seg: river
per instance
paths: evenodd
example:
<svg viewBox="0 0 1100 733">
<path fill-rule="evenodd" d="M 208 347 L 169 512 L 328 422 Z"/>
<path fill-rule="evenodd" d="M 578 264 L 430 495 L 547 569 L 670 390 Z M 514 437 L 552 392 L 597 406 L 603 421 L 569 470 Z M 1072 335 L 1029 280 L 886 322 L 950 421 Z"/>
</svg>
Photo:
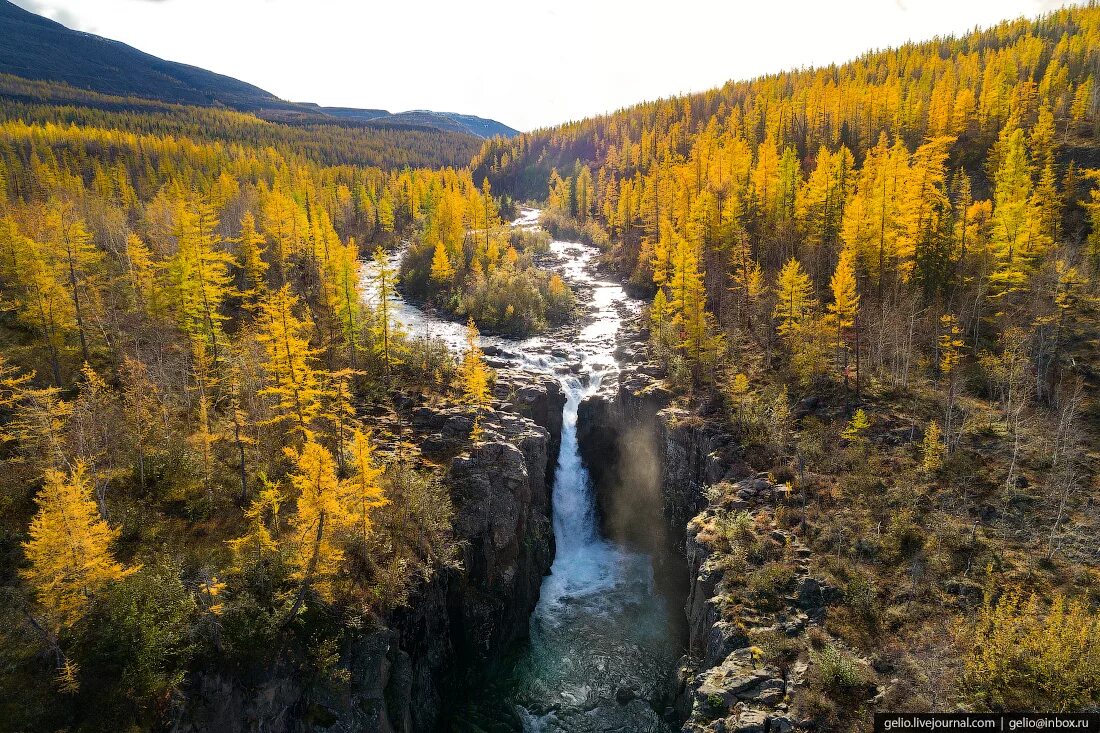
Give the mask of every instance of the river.
<svg viewBox="0 0 1100 733">
<path fill-rule="evenodd" d="M 596 270 L 596 248 L 581 244 L 553 240 L 548 253 L 537 258 L 542 268 L 560 273 L 576 294 L 581 312 L 576 323 L 551 334 L 519 340 L 485 336 L 481 346 L 512 366 L 558 377 L 566 394 L 560 450 L 552 493 L 556 554 L 530 622 L 530 636 L 490 670 L 483 670 L 465 705 L 454 712 L 453 729 L 473 731 L 544 731 L 669 730 L 652 709 L 664 706 L 670 679 L 683 648 L 680 600 L 666 597 L 655 582 L 652 557 L 601 535 L 590 478 L 579 453 L 576 426 L 579 403 L 607 380 L 615 380 L 619 367 L 613 353 L 623 319 L 639 312 L 640 302 L 628 296 L 620 284 L 603 279 Z M 392 303 L 394 316 L 411 334 L 441 338 L 457 353 L 466 347 L 464 325 L 428 314 L 397 296 Z M 539 211 L 526 208 L 512 226 L 537 227 Z M 619 704 L 634 696 L 651 704 Z M 638 518 L 642 521 L 663 521 L 659 518 Z"/>
</svg>

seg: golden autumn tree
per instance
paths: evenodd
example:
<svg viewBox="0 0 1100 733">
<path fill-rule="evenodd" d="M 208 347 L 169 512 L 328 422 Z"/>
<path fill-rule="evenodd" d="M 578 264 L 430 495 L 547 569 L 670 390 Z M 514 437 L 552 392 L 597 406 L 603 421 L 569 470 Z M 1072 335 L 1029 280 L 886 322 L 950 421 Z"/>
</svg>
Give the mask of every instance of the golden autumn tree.
<svg viewBox="0 0 1100 733">
<path fill-rule="evenodd" d="M 300 590 L 290 616 L 294 615 L 309 590 L 314 590 L 324 599 L 331 599 L 333 589 L 332 582 L 344 557 L 343 550 L 337 538 L 340 530 L 347 523 L 347 513 L 341 498 L 341 490 L 334 459 L 330 451 L 315 441 L 308 433 L 302 449 L 285 448 L 286 454 L 296 467 L 289 477 L 296 499 L 296 512 L 290 520 L 290 553 L 289 562 L 293 570 L 292 578 L 300 584 Z"/>
<path fill-rule="evenodd" d="M 997 294 L 1001 295 L 1024 287 L 1033 259 L 1041 245 L 1042 235 L 1038 213 L 1034 210 L 1032 168 L 1028 158 L 1023 130 L 1009 126 L 1002 131 L 998 146 L 1002 161 L 994 174 L 994 188 L 992 234 L 992 244 L 996 260 L 996 268 L 991 278 Z"/>
<path fill-rule="evenodd" d="M 189 201 L 180 198 L 175 208 L 177 252 L 167 268 L 175 315 L 181 328 L 193 340 L 203 340 L 213 368 L 218 370 L 227 345 L 223 327 L 227 318 L 222 306 L 233 291 L 231 269 L 234 264 L 233 256 L 221 248 L 222 239 L 217 232 L 218 222 L 211 205 L 197 197 Z"/>
<path fill-rule="evenodd" d="M 799 326 L 803 319 L 810 315 L 816 303 L 813 293 L 813 287 L 809 274 L 804 272 L 798 260 L 790 258 L 779 273 L 775 288 L 776 300 L 774 316 L 778 321 L 777 330 L 781 336 L 786 336 Z"/>
<path fill-rule="evenodd" d="M 953 414 L 958 376 L 958 368 L 961 362 L 965 342 L 961 339 L 962 333 L 957 316 L 950 314 L 944 314 L 940 320 L 940 331 L 937 341 L 937 345 L 939 353 L 939 366 L 940 372 L 947 382 L 947 402 L 944 429 L 946 445 L 950 446 Z"/>
<path fill-rule="evenodd" d="M 348 352 L 349 361 L 353 367 L 357 366 L 362 337 L 362 331 L 366 322 L 361 291 L 361 264 L 359 258 L 358 246 L 352 237 L 345 244 L 335 243 L 330 267 L 334 298 L 334 313 L 339 325 L 339 337 L 343 342 Z"/>
<path fill-rule="evenodd" d="M 390 262 L 385 251 L 379 245 L 372 255 L 374 271 L 373 280 L 376 301 L 374 322 L 371 327 L 376 353 L 382 362 L 385 376 L 389 377 L 393 368 L 400 364 L 396 337 L 399 330 L 393 319 L 392 312 L 392 300 L 395 295 L 398 281 L 398 271 Z"/>
<path fill-rule="evenodd" d="M 61 359 L 70 335 L 78 329 L 72 299 L 66 293 L 58 267 L 58 262 L 48 247 L 33 238 L 17 233 L 11 239 L 12 261 L 11 278 L 18 287 L 16 292 L 15 303 L 20 320 L 41 333 L 41 343 L 47 352 L 56 388 L 62 387 Z"/>
<path fill-rule="evenodd" d="M 270 423 L 281 424 L 290 423 L 292 430 L 303 436 L 307 433 L 320 410 L 322 389 L 319 375 L 313 363 L 317 352 L 310 347 L 309 338 L 312 327 L 308 317 L 300 318 L 294 313 L 298 305 L 298 298 L 290 293 L 289 286 L 284 286 L 269 295 L 261 304 L 260 324 L 257 338 L 264 348 L 264 368 L 268 381 L 259 393 L 272 399 L 275 413 Z"/>
<path fill-rule="evenodd" d="M 435 245 L 430 273 L 431 280 L 437 284 L 443 286 L 447 286 L 451 284 L 455 276 L 456 272 L 447 253 L 446 248 L 441 240 Z"/>
<path fill-rule="evenodd" d="M 254 300 L 262 296 L 266 287 L 265 276 L 269 265 L 263 258 L 266 247 L 266 238 L 257 230 L 255 218 L 251 211 L 246 211 L 241 220 L 241 233 L 235 240 L 237 247 L 237 259 L 241 272 L 241 292 L 247 299 Z"/>
<path fill-rule="evenodd" d="M 155 311 L 158 298 L 156 287 L 156 267 L 151 250 L 144 240 L 135 233 L 130 233 L 127 238 L 125 253 L 125 263 L 128 273 L 128 279 L 135 303 L 140 310 L 150 315 Z"/>
<path fill-rule="evenodd" d="M 375 508 L 383 506 L 389 502 L 385 495 L 382 481 L 383 469 L 377 465 L 374 455 L 374 448 L 369 435 L 356 428 L 352 437 L 349 449 L 349 459 L 350 475 L 343 483 L 343 501 L 346 508 L 348 520 L 348 529 L 354 538 L 361 542 L 371 533 L 372 524 L 371 514 Z"/>
<path fill-rule="evenodd" d="M 56 254 L 72 299 L 77 332 L 84 363 L 90 360 L 88 340 L 88 312 L 96 307 L 98 299 L 96 283 L 97 271 L 104 256 L 94 244 L 83 219 L 75 215 L 70 204 L 53 203 L 47 215 L 47 225 L 51 231 L 52 246 L 56 248 Z"/>
<path fill-rule="evenodd" d="M 227 542 L 234 555 L 238 569 L 250 563 L 255 563 L 276 552 L 278 548 L 276 537 L 279 527 L 279 518 L 280 510 L 285 499 L 280 485 L 267 479 L 266 475 L 260 474 L 261 489 L 243 514 L 248 521 L 248 529 L 244 535 Z"/>
<path fill-rule="evenodd" d="M 843 250 L 834 273 L 830 281 L 830 287 L 833 297 L 833 302 L 827 306 L 832 320 L 832 325 L 836 332 L 836 350 L 838 367 L 845 376 L 845 383 L 847 383 L 847 357 L 848 353 L 845 342 L 846 333 L 854 326 L 858 312 L 860 297 L 858 293 L 854 269 L 850 250 Z"/>
<path fill-rule="evenodd" d="M 1096 700 L 1096 680 L 1100 672 L 1100 621 L 1083 600 L 1069 598 L 1058 592 L 1047 605 L 1034 593 L 1026 594 L 1018 588 L 1010 588 L 998 596 L 990 588 L 967 637 L 960 688 L 966 699 L 973 704 L 990 709 L 1075 711 L 1087 708 Z"/>
<path fill-rule="evenodd" d="M 466 336 L 467 347 L 460 369 L 464 399 L 476 408 L 476 414 L 473 434 L 476 438 L 480 433 L 480 421 L 481 411 L 487 406 L 490 393 L 490 371 L 485 363 L 483 354 L 478 342 L 480 334 L 472 318 L 467 323 Z"/>
<path fill-rule="evenodd" d="M 31 523 L 28 541 L 23 545 L 30 567 L 23 573 L 55 629 L 70 625 L 82 615 L 92 597 L 106 584 L 121 579 L 131 572 L 114 559 L 109 546 L 119 534 L 107 525 L 98 512 L 84 464 L 78 462 L 68 475 L 57 469 L 47 469 L 43 487 L 36 498 L 38 510 Z"/>
<path fill-rule="evenodd" d="M 672 326 L 677 338 L 676 347 L 697 367 L 710 343 L 710 316 L 706 308 L 707 296 L 699 260 L 700 248 L 683 237 L 677 237 L 671 263 L 672 269 L 669 287 L 672 296 L 670 305 L 672 316 Z"/>
</svg>

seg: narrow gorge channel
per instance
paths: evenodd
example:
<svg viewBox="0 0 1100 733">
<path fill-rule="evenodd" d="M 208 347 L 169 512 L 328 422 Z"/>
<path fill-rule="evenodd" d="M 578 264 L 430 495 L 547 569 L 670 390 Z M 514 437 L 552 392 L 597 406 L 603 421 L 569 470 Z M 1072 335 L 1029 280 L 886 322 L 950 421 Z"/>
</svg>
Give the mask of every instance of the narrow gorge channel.
<svg viewBox="0 0 1100 733">
<path fill-rule="evenodd" d="M 558 380 L 565 396 L 557 461 L 552 474 L 552 518 L 555 552 L 550 573 L 544 577 L 526 637 L 468 674 L 443 695 L 452 699 L 445 722 L 448 729 L 476 731 L 672 731 L 677 662 L 686 649 L 683 583 L 668 579 L 685 573 L 684 557 L 667 542 L 660 501 L 605 501 L 608 494 L 643 497 L 650 492 L 618 479 L 627 474 L 602 464 L 600 442 L 587 437 L 584 403 L 615 387 L 621 367 L 616 354 L 624 324 L 637 316 L 640 306 L 619 284 L 606 281 L 596 272 L 596 248 L 555 240 L 539 264 L 562 275 L 575 291 L 582 309 L 578 322 L 560 331 L 523 340 L 483 336 L 482 346 L 494 366 Z M 395 316 L 411 334 L 441 338 L 454 350 L 463 349 L 463 325 L 436 317 L 398 298 L 392 303 Z M 537 227 L 538 211 L 526 209 L 513 227 Z M 638 455 L 635 467 L 656 461 L 653 455 Z M 636 480 L 653 484 L 652 476 L 638 475 Z"/>
</svg>

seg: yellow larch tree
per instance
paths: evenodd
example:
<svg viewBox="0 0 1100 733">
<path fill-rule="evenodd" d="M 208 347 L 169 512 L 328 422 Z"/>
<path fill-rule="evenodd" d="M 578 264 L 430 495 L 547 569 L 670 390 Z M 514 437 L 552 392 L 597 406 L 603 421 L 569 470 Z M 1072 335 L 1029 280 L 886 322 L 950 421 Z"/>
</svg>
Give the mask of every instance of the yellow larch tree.
<svg viewBox="0 0 1100 733">
<path fill-rule="evenodd" d="M 234 555 L 237 568 L 243 568 L 246 564 L 259 562 L 266 556 L 274 553 L 278 548 L 276 537 L 279 526 L 279 514 L 284 498 L 281 486 L 276 482 L 269 481 L 265 474 L 260 474 L 261 489 L 244 513 L 249 525 L 248 531 L 242 536 L 227 542 Z"/>
<path fill-rule="evenodd" d="M 791 257 L 779 273 L 775 288 L 776 300 L 774 316 L 778 321 L 777 330 L 780 335 L 785 336 L 798 326 L 804 318 L 810 315 L 817 303 L 813 295 L 813 286 L 809 274 L 805 273 L 797 259 Z"/>
<path fill-rule="evenodd" d="M 266 287 L 265 276 L 269 265 L 263 258 L 266 247 L 266 238 L 257 230 L 255 219 L 251 211 L 247 211 L 241 219 L 241 231 L 239 236 L 234 240 L 237 246 L 237 259 L 241 272 L 241 293 L 247 299 L 251 302 L 264 295 Z"/>
<path fill-rule="evenodd" d="M 296 511 L 289 523 L 291 550 L 289 562 L 293 570 L 292 578 L 300 583 L 300 590 L 290 616 L 293 616 L 308 590 L 313 589 L 325 600 L 332 599 L 332 581 L 345 554 L 336 537 L 347 520 L 334 459 L 330 451 L 315 441 L 312 435 L 307 434 L 305 443 L 300 450 L 285 448 L 286 455 L 295 463 L 295 470 L 288 476 L 296 496 Z"/>
<path fill-rule="evenodd" d="M 847 383 L 847 372 L 848 352 L 845 341 L 846 333 L 854 326 L 858 312 L 860 297 L 858 293 L 854 269 L 850 250 L 842 250 L 836 269 L 830 281 L 830 287 L 833 297 L 833 301 L 828 308 L 836 334 L 836 349 L 838 368 L 845 376 L 845 383 Z"/>
<path fill-rule="evenodd" d="M 947 401 L 944 427 L 945 445 L 950 447 L 951 443 L 953 411 L 956 392 L 957 377 L 965 343 L 962 339 L 962 331 L 957 317 L 951 314 L 944 314 L 940 320 L 940 333 L 937 340 L 937 345 L 939 353 L 939 366 L 940 372 L 947 382 Z"/>
<path fill-rule="evenodd" d="M 455 276 L 455 269 L 452 264 L 442 240 L 435 245 L 430 273 L 431 280 L 438 285 L 443 286 L 448 286 L 452 284 Z"/>
<path fill-rule="evenodd" d="M 273 399 L 274 416 L 270 423 L 292 423 L 291 429 L 302 435 L 307 433 L 320 410 L 321 386 L 319 375 L 313 363 L 316 352 L 310 347 L 309 340 L 312 327 L 308 317 L 300 318 L 294 313 L 299 300 L 290 293 L 289 286 L 285 285 L 262 301 L 258 338 L 265 351 L 264 368 L 268 379 L 260 394 Z"/>
<path fill-rule="evenodd" d="M 474 427 L 472 434 L 475 439 L 480 435 L 480 421 L 481 411 L 487 406 L 490 393 L 491 372 L 485 363 L 483 354 L 478 342 L 480 334 L 472 318 L 469 318 L 466 333 L 467 348 L 460 369 L 464 399 L 476 408 L 476 413 Z"/>
<path fill-rule="evenodd" d="M 385 377 L 389 378 L 394 368 L 400 364 L 398 342 L 399 328 L 392 316 L 392 299 L 395 294 L 398 281 L 398 271 L 390 262 L 385 251 L 379 245 L 372 255 L 374 272 L 373 279 L 376 303 L 371 331 L 375 346 L 376 355 L 381 358 Z"/>
<path fill-rule="evenodd" d="M 1032 195 L 1033 185 L 1031 164 L 1028 159 L 1023 130 L 1010 126 L 1003 129 L 997 148 L 1002 160 L 994 175 L 994 190 L 992 232 L 992 244 L 996 260 L 995 271 L 991 277 L 995 295 L 1003 295 L 1024 287 L 1034 256 L 1044 249 L 1039 218 Z"/>
<path fill-rule="evenodd" d="M 135 303 L 140 310 L 150 315 L 156 310 L 157 297 L 156 280 L 156 265 L 150 248 L 142 238 L 133 232 L 127 236 L 125 253 L 126 257 L 125 264 L 128 271 L 128 279 Z"/>
<path fill-rule="evenodd" d="M 330 265 L 334 302 L 334 314 L 339 326 L 339 337 L 347 350 L 350 363 L 354 369 L 358 363 L 358 356 L 362 341 L 362 331 L 366 321 L 361 290 L 361 268 L 358 246 L 353 238 L 349 238 L 347 242 L 343 244 L 336 242 Z"/>
<path fill-rule="evenodd" d="M 168 267 L 170 287 L 173 297 L 176 317 L 182 329 L 193 341 L 203 339 L 214 370 L 218 369 L 228 344 L 222 327 L 227 318 L 221 306 L 232 293 L 231 267 L 235 264 L 232 256 L 221 248 L 222 239 L 217 232 L 218 221 L 211 206 L 199 198 L 193 196 L 190 201 L 182 199 L 176 205 L 176 232 L 178 251 Z"/>
<path fill-rule="evenodd" d="M 365 540 L 370 533 L 372 526 L 371 512 L 389 502 L 385 495 L 382 481 L 383 469 L 377 465 L 374 456 L 374 448 L 369 435 L 357 428 L 352 437 L 349 448 L 350 477 L 343 482 L 343 498 L 348 518 L 348 528 L 353 537 L 360 541 Z"/>
<path fill-rule="evenodd" d="M 51 238 L 72 299 L 77 331 L 84 363 L 90 361 L 90 353 L 88 343 L 88 323 L 89 311 L 96 308 L 98 301 L 96 282 L 97 270 L 103 260 L 103 254 L 95 246 L 83 220 L 73 212 L 73 207 L 67 203 L 53 202 L 47 215 L 47 226 L 51 231 Z"/>
<path fill-rule="evenodd" d="M 108 583 L 122 579 L 135 569 L 125 569 L 112 555 L 110 545 L 119 533 L 107 525 L 98 512 L 84 464 L 78 462 L 68 475 L 57 469 L 47 469 L 43 487 L 36 498 L 38 510 L 30 525 L 29 540 L 23 545 L 30 567 L 22 574 L 34 590 L 54 629 L 70 625 L 81 616 L 95 593 Z"/>
</svg>

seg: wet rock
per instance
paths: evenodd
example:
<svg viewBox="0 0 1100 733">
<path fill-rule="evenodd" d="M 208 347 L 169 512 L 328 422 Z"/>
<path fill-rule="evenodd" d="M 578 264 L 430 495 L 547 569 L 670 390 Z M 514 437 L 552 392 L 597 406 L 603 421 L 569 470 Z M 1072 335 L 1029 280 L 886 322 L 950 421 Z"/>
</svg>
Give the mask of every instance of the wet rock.
<svg viewBox="0 0 1100 733">
<path fill-rule="evenodd" d="M 623 686 L 617 689 L 615 695 L 616 701 L 621 705 L 625 705 L 637 697 L 636 692 L 631 688 Z"/>
<path fill-rule="evenodd" d="M 482 351 L 485 356 L 510 359 L 514 359 L 515 355 L 511 352 L 504 349 L 496 345 L 489 344 L 482 347 Z"/>
<path fill-rule="evenodd" d="M 557 721 L 552 719 L 542 726 L 542 730 L 559 731 L 574 733 L 608 733 L 612 732 L 631 733 L 663 733 L 666 729 L 658 714 L 642 699 L 634 699 L 623 705 L 601 705 L 589 710 L 571 709 L 560 711 L 556 714 Z"/>
</svg>

